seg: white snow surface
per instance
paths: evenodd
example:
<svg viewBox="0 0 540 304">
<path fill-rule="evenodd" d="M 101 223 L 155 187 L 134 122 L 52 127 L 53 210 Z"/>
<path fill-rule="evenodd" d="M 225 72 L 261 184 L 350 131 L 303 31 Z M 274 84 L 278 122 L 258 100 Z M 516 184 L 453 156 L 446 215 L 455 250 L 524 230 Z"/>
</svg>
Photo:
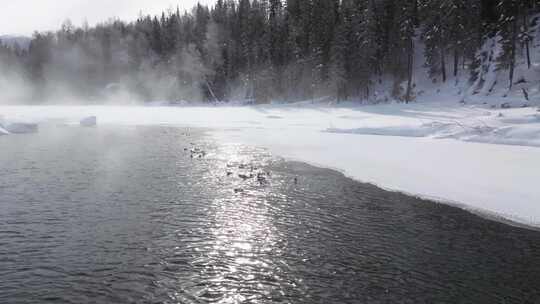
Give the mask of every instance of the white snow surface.
<svg viewBox="0 0 540 304">
<path fill-rule="evenodd" d="M 398 104 L 357 107 L 309 106 L 219 107 L 123 107 L 101 106 L 0 106 L 0 114 L 10 121 L 30 121 L 38 123 L 61 120 L 75 123 L 90 115 L 98 117 L 101 125 L 166 125 L 209 128 L 211 136 L 222 144 L 242 144 L 264 147 L 279 156 L 341 171 L 349 177 L 385 188 L 456 205 L 471 211 L 540 228 L 540 113 L 536 108 L 496 109 L 480 105 L 462 105 L 441 102 L 406 105 Z M 0 145 L 9 144 L 9 137 L 0 139 Z"/>
</svg>

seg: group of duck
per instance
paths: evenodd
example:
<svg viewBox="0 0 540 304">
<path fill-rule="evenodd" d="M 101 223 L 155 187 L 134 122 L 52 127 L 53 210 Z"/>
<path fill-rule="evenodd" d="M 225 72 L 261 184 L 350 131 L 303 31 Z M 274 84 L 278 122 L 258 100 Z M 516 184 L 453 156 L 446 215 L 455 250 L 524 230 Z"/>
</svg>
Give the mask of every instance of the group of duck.
<svg viewBox="0 0 540 304">
<path fill-rule="evenodd" d="M 261 186 L 268 184 L 271 177 L 271 172 L 262 170 L 252 164 L 227 164 L 226 177 L 233 178 L 238 178 L 245 182 L 254 181 Z M 207 152 L 191 143 L 192 148 L 184 148 L 184 151 L 189 153 L 191 159 L 201 159 L 207 157 Z M 243 193 L 245 189 L 239 188 L 235 188 L 233 193 Z M 298 179 L 299 178 L 295 177 L 293 182 L 295 185 L 298 184 Z M 183 136 L 189 136 L 189 133 L 182 133 Z"/>
</svg>

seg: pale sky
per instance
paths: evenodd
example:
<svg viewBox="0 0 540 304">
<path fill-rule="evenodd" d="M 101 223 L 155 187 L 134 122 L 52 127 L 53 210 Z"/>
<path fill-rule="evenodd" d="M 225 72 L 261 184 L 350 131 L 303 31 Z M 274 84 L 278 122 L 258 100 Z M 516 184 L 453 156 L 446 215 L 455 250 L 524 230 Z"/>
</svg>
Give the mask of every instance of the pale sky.
<svg viewBox="0 0 540 304">
<path fill-rule="evenodd" d="M 145 14 L 155 14 L 160 12 L 169 8 L 175 8 L 178 6 L 182 9 L 189 9 L 199 2 L 203 4 L 213 4 L 215 0 L 101 0 L 0 0 L 0 35 L 12 34 L 17 35 L 30 35 L 36 30 L 42 31 L 58 29 L 63 22 L 68 18 L 77 26 L 81 25 L 85 19 L 92 25 L 98 22 L 105 21 L 112 17 L 118 17 L 123 20 L 132 20 L 136 18 L 141 11 Z"/>
</svg>

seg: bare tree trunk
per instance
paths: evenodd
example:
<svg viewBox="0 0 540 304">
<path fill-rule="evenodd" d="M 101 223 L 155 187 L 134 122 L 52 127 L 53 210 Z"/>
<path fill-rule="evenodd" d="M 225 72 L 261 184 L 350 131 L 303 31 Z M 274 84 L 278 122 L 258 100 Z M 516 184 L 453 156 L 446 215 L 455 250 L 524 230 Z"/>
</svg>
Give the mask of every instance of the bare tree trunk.
<svg viewBox="0 0 540 304">
<path fill-rule="evenodd" d="M 219 100 L 216 95 L 215 95 L 213 90 L 210 84 L 207 79 L 205 79 L 205 83 L 209 92 L 213 98 L 216 103 L 219 103 Z"/>
<path fill-rule="evenodd" d="M 529 100 L 529 96 L 528 91 L 524 88 L 522 88 L 522 90 L 524 97 L 528 102 Z"/>
<path fill-rule="evenodd" d="M 368 83 L 366 86 L 366 93 L 365 91 L 366 95 L 366 101 L 369 101 L 370 95 L 370 88 Z"/>
<path fill-rule="evenodd" d="M 525 44 L 527 61 L 528 69 L 532 68 L 531 67 L 530 47 L 529 36 L 529 28 L 528 13 L 529 13 L 527 8 L 525 8 L 525 11 L 523 15 L 523 24 L 525 35 L 526 35 L 525 40 Z"/>
<path fill-rule="evenodd" d="M 511 48 L 510 69 L 509 78 L 510 82 L 509 89 L 511 90 L 513 87 L 513 82 L 515 70 L 515 63 L 516 51 L 517 33 L 518 29 L 517 22 L 517 16 L 515 17 L 513 21 L 513 29 L 511 41 Z"/>
<path fill-rule="evenodd" d="M 441 62 L 441 66 L 442 78 L 443 82 L 446 82 L 447 79 L 446 68 L 445 56 L 444 49 L 443 47 L 440 47 Z"/>
<path fill-rule="evenodd" d="M 418 0 L 412 0 L 414 1 L 413 6 L 413 14 L 415 22 L 415 25 L 418 25 L 419 19 L 418 21 L 419 11 L 419 5 Z"/>
<path fill-rule="evenodd" d="M 528 69 L 530 69 L 532 64 L 531 62 L 530 51 L 529 42 L 527 39 L 526 44 L 526 53 L 527 59 Z"/>
<path fill-rule="evenodd" d="M 411 102 L 412 88 L 413 69 L 414 51 L 414 42 L 412 38 L 411 37 L 408 53 L 408 78 L 406 96 L 406 103 L 407 103 Z"/>
<path fill-rule="evenodd" d="M 458 76 L 459 62 L 459 53 L 457 47 L 455 47 L 454 50 L 454 77 L 456 77 Z"/>
</svg>

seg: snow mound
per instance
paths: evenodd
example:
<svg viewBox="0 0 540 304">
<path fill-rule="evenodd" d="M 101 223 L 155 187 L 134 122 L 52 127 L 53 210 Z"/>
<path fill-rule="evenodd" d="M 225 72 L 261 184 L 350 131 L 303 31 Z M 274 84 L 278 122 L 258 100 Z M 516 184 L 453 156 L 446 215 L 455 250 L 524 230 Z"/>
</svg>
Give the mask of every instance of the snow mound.
<svg viewBox="0 0 540 304">
<path fill-rule="evenodd" d="M 414 137 L 425 137 L 430 135 L 434 131 L 430 128 L 427 128 L 423 126 L 416 127 L 414 126 L 402 126 L 398 127 L 392 126 L 393 127 L 379 128 L 366 128 L 346 129 L 330 128 L 325 131 L 329 133 L 346 134 L 376 135 L 389 136 Z"/>
<path fill-rule="evenodd" d="M 8 135 L 9 133 L 8 131 L 4 129 L 4 125 L 6 124 L 5 121 L 4 117 L 0 115 L 0 136 L 4 135 Z"/>
<path fill-rule="evenodd" d="M 89 117 L 84 118 L 80 121 L 80 125 L 84 127 L 93 127 L 97 125 L 97 117 L 95 116 L 91 116 Z"/>
<path fill-rule="evenodd" d="M 12 123 L 5 126 L 5 130 L 10 133 L 15 134 L 22 134 L 37 133 L 39 130 L 38 124 L 30 123 Z"/>
</svg>

